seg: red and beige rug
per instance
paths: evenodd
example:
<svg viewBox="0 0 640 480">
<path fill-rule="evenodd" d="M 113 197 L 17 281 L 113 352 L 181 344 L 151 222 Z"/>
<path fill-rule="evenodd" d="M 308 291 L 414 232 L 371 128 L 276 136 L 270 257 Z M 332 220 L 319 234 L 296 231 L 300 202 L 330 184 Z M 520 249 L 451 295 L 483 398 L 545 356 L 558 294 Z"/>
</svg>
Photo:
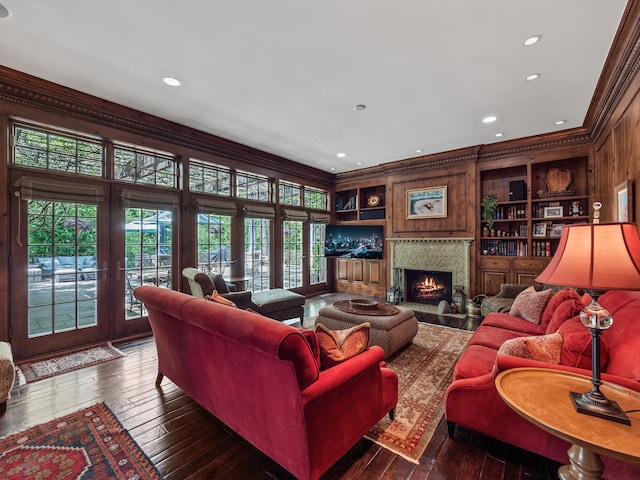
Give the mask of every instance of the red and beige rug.
<svg viewBox="0 0 640 480">
<path fill-rule="evenodd" d="M 444 394 L 451 381 L 454 367 L 472 335 L 472 332 L 434 325 L 421 323 L 412 344 L 387 360 L 387 365 L 396 372 L 399 378 L 399 398 L 393 423 L 386 415 L 365 437 L 414 463 L 419 463 L 419 459 L 429 443 L 444 413 Z"/>
<path fill-rule="evenodd" d="M 84 479 L 116 479 L 127 480 L 131 479 L 144 480 L 160 479 L 161 475 L 113 414 L 102 402 L 93 406 L 0 439 L 0 478 L 10 480 L 25 479 L 29 478 L 43 480 Z"/>
<path fill-rule="evenodd" d="M 125 356 L 121 351 L 109 344 L 106 344 L 95 347 L 78 351 L 61 356 L 31 363 L 27 363 L 18 365 L 18 374 L 19 384 L 29 383 L 46 378 L 76 370 Z"/>
</svg>

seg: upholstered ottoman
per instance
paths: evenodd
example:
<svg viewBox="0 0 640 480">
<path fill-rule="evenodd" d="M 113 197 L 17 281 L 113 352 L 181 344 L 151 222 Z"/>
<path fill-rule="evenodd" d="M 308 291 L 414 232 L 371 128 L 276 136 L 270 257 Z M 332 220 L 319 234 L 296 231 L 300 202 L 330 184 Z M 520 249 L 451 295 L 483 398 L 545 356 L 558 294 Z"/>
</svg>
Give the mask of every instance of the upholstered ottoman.
<svg viewBox="0 0 640 480">
<path fill-rule="evenodd" d="M 299 317 L 302 323 L 304 315 L 305 296 L 283 289 L 271 289 L 251 294 L 251 300 L 258 308 L 259 313 L 267 317 L 281 321 Z"/>
<path fill-rule="evenodd" d="M 386 312 L 380 308 L 376 311 L 367 312 L 363 310 L 351 309 L 347 306 L 349 301 L 345 300 L 321 308 L 318 315 L 315 319 L 315 324 L 321 323 L 330 329 L 335 330 L 346 329 L 362 323 L 369 322 L 371 326 L 369 346 L 376 345 L 382 347 L 385 353 L 385 357 L 389 357 L 403 346 L 412 341 L 418 330 L 418 322 L 413 311 L 405 307 L 385 305 Z"/>
<path fill-rule="evenodd" d="M 10 344 L 6 342 L 0 342 L 0 415 L 6 412 L 6 403 L 10 396 L 10 392 L 13 386 L 15 378 L 15 366 L 13 360 L 12 352 Z"/>
</svg>

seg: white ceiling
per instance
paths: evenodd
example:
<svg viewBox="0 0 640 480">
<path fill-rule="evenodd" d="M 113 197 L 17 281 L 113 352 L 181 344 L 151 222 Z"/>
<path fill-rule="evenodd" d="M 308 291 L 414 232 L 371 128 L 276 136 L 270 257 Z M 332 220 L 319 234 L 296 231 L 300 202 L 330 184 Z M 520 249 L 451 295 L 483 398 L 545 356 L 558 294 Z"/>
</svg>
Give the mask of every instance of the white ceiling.
<svg viewBox="0 0 640 480">
<path fill-rule="evenodd" d="M 627 0 L 320 0 L 184 0 L 172 2 L 164 0 L 0 0 L 11 14 L 0 22 L 0 64 L 5 66 L 308 165 L 337 173 L 417 156 L 581 126 Z M 165 75 L 181 79 L 182 87 L 170 88 L 161 81 Z M 523 47 L 523 40 L 538 33 L 543 39 L 534 47 Z M 497 115 L 495 124 L 482 124 L 483 116 Z M 525 75 L 540 73 L 540 79 L 526 83 Z M 354 111 L 355 104 L 366 104 L 365 111 Z M 561 127 L 553 123 L 558 120 L 567 120 Z"/>
</svg>

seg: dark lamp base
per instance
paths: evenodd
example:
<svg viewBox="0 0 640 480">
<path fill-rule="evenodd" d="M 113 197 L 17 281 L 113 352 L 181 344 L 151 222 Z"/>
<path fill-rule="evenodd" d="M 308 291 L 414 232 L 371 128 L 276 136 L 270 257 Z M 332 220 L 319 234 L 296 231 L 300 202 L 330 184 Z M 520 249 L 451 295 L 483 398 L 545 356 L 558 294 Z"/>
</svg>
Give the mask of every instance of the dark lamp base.
<svg viewBox="0 0 640 480">
<path fill-rule="evenodd" d="M 570 396 L 577 412 L 597 417 L 627 425 L 631 425 L 630 420 L 615 401 L 612 401 L 603 396 L 599 391 L 592 395 L 593 391 L 582 393 L 570 392 Z"/>
</svg>

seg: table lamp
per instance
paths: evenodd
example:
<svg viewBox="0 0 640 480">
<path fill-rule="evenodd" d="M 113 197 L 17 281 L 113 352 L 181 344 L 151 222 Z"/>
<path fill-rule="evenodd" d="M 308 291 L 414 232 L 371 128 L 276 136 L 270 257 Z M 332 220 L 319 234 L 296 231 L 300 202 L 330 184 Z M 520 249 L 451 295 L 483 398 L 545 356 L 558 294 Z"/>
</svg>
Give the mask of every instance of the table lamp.
<svg viewBox="0 0 640 480">
<path fill-rule="evenodd" d="M 630 421 L 627 416 L 614 401 L 609 400 L 600 390 L 600 333 L 612 325 L 613 321 L 611 314 L 597 302 L 599 296 L 608 290 L 640 290 L 640 241 L 636 225 L 632 223 L 603 223 L 569 225 L 563 227 L 557 250 L 547 267 L 536 279 L 540 283 L 584 289 L 592 297 L 592 302 L 581 311 L 580 316 L 583 325 L 590 330 L 592 337 L 592 389 L 584 394 L 569 392 L 574 405 L 578 412 L 629 425 Z"/>
</svg>

